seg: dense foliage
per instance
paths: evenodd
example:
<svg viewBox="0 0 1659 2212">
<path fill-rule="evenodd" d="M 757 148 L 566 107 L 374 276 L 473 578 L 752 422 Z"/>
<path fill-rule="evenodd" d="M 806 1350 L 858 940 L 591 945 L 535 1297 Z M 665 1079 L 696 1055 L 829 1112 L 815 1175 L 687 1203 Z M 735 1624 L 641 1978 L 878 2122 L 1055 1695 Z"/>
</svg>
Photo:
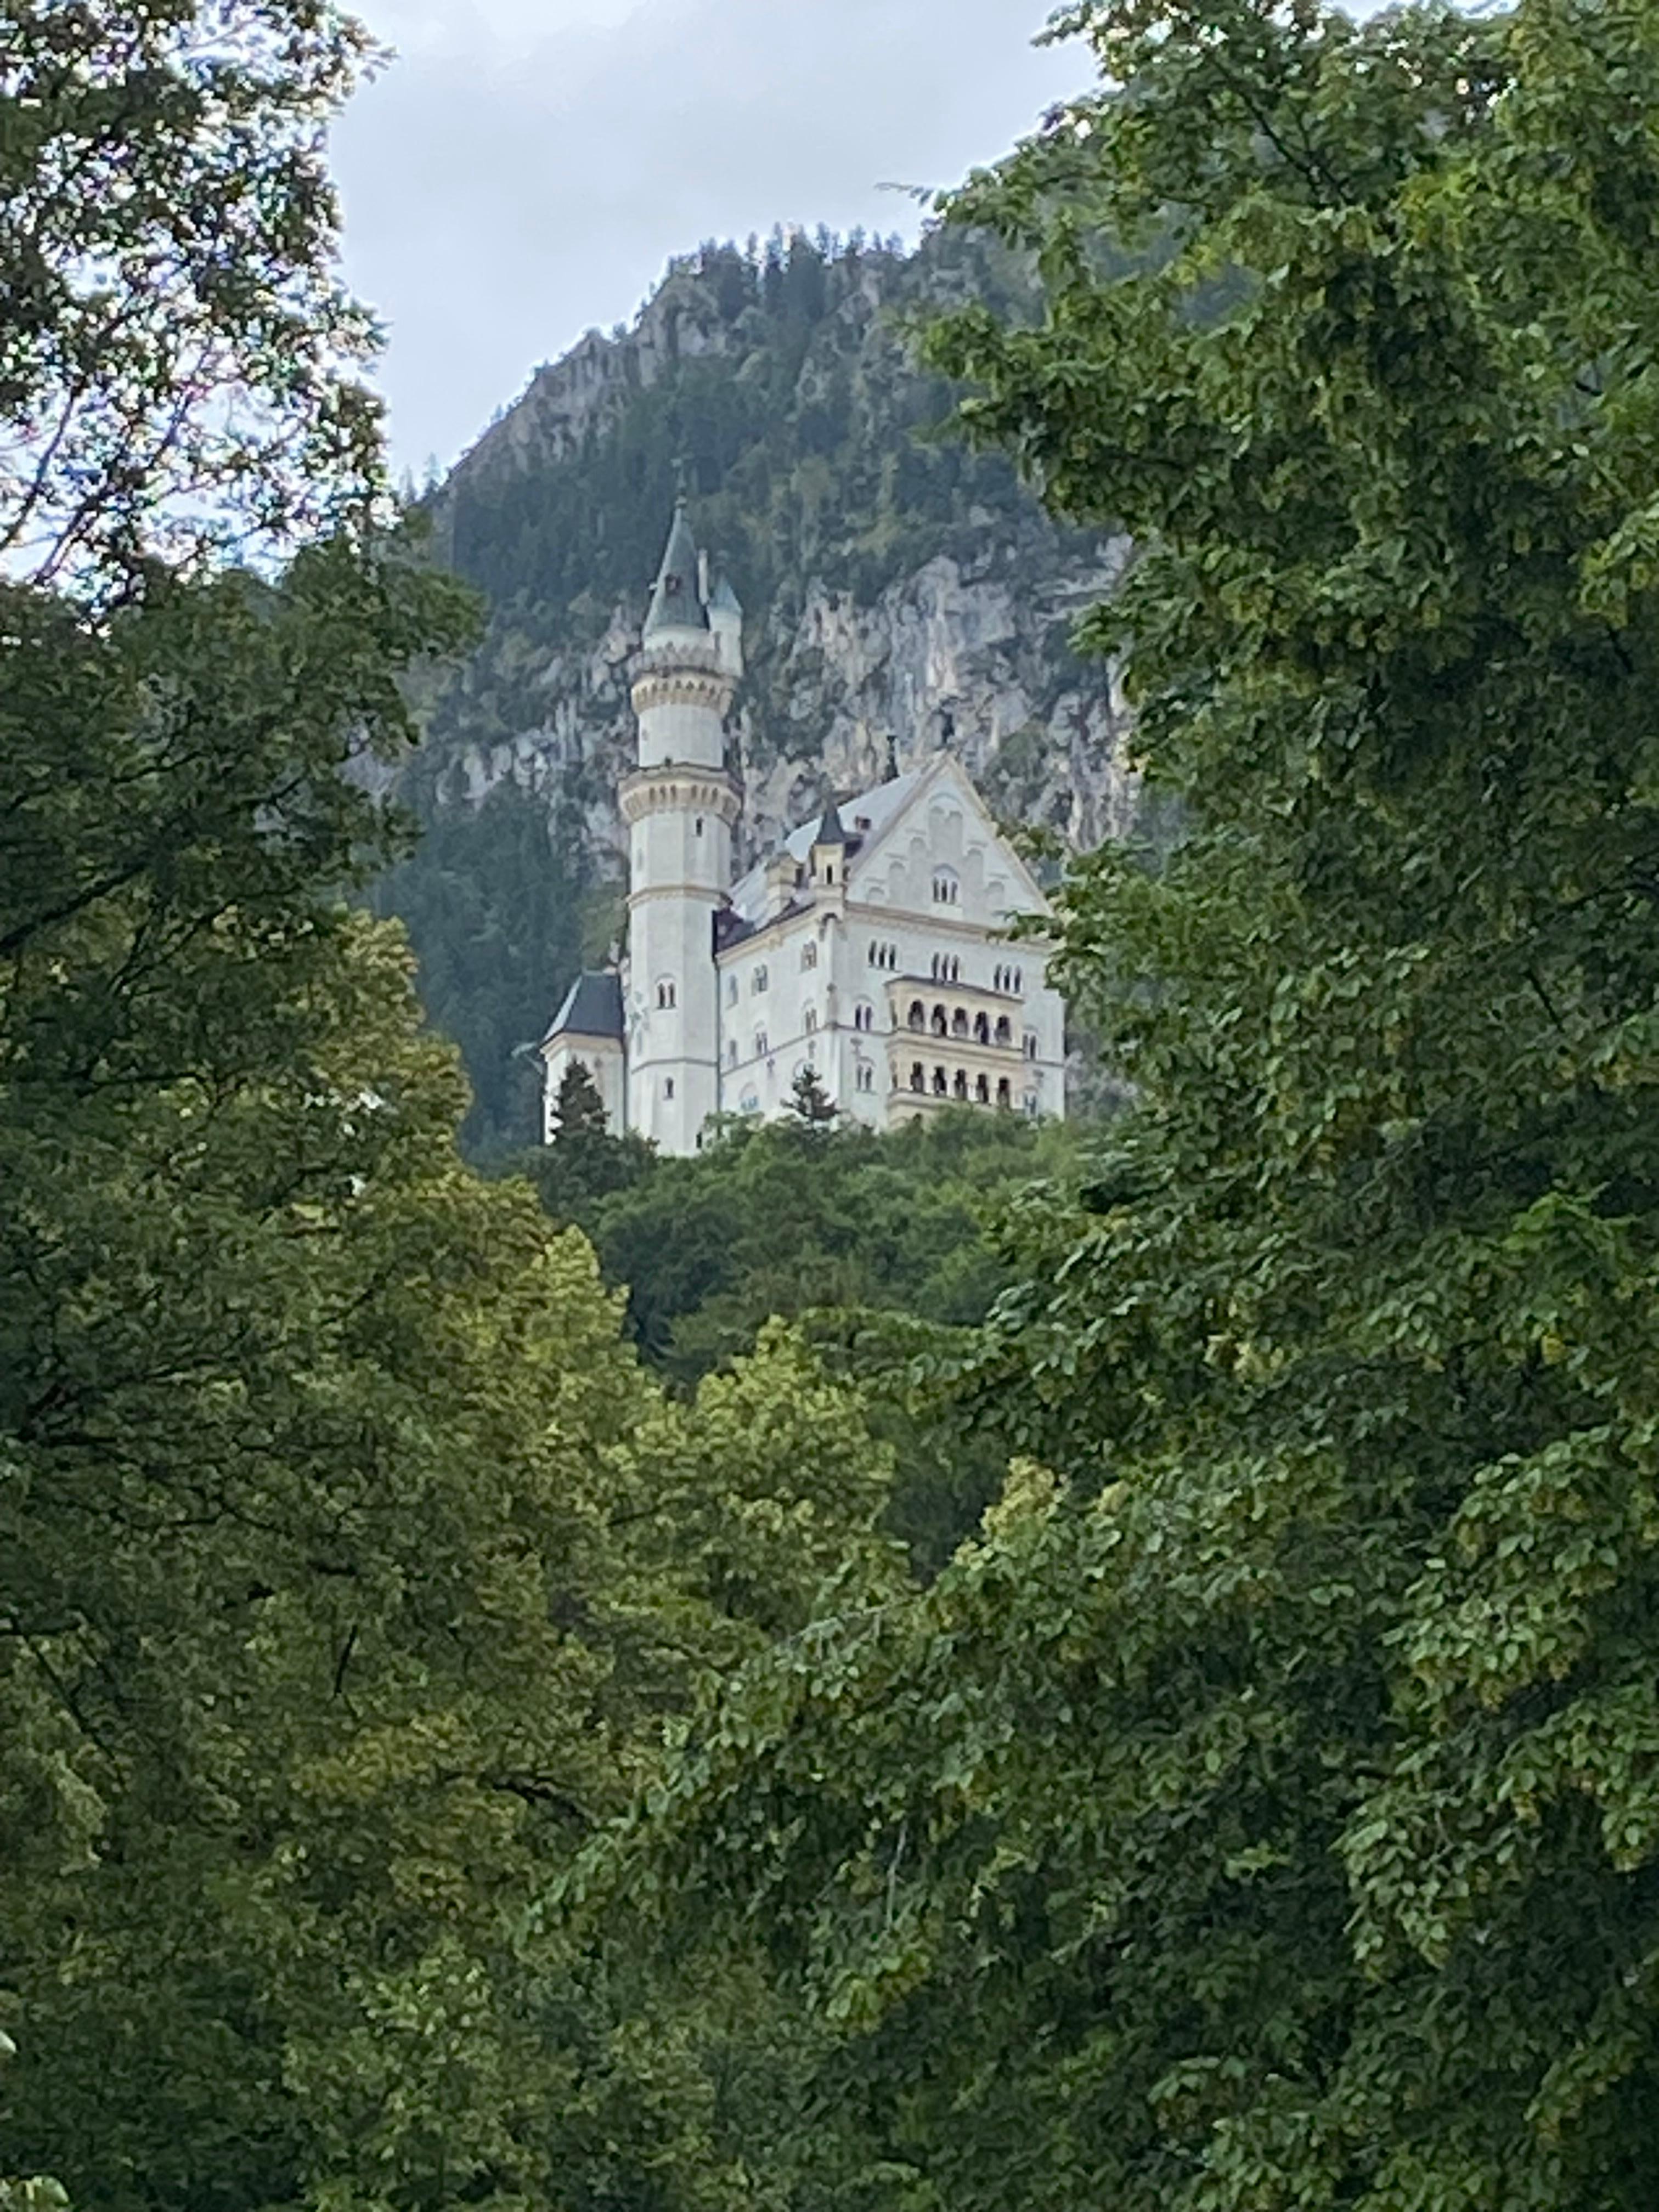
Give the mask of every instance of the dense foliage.
<svg viewBox="0 0 1659 2212">
<path fill-rule="evenodd" d="M 1077 1182 L 1079 1142 L 1073 1128 L 969 1109 L 883 1135 L 836 1118 L 817 1079 L 797 1084 L 797 1110 L 774 1125 L 737 1122 L 694 1158 L 664 1158 L 635 1138 L 605 1135 L 596 1096 L 563 1097 L 556 1142 L 518 1159 L 554 1219 L 578 1224 L 593 1242 L 606 1282 L 625 1292 L 627 1326 L 646 1360 L 678 1387 L 687 1387 L 753 1348 L 775 1317 L 801 1322 L 834 1370 L 860 1386 L 868 1421 L 897 1458 L 889 1522 L 925 1571 L 940 1566 L 998 1487 L 1006 1456 L 995 1437 L 981 1437 L 942 1401 L 933 1375 L 963 1357 L 968 1340 L 1018 1275 L 1019 1251 L 1009 1245 L 1006 1224 L 1013 1205 L 1060 1205 Z"/>
<path fill-rule="evenodd" d="M 672 1790 L 617 1859 L 671 1945 L 763 1944 L 775 1990 L 816 2021 L 767 2137 L 799 2202 L 931 2205 L 1611 2209 L 1648 2203 L 1659 2097 L 1656 1370 L 1656 773 L 1659 21 L 1650 10 L 1528 0 L 1502 20 L 1429 6 L 1356 23 L 1312 5 L 1121 3 L 1073 9 L 1107 81 L 957 204 L 1042 256 L 1049 305 L 1036 329 L 970 310 L 940 334 L 936 359 L 979 387 L 969 420 L 1013 450 L 1067 513 L 1128 520 L 1141 556 L 1093 638 L 1127 645 L 1152 769 L 1191 803 L 1194 834 L 1162 870 L 1108 850 L 1078 868 L 1066 900 L 1067 979 L 1139 1091 L 1079 1211 L 1031 1209 L 1025 1271 L 959 1377 L 963 1404 L 1022 1457 L 981 1536 L 914 1600 L 844 1603 L 812 1642 L 762 1659 L 709 1716 Z M 1131 275 L 1102 264 L 1095 241 L 1167 232 L 1166 256 Z"/>
</svg>

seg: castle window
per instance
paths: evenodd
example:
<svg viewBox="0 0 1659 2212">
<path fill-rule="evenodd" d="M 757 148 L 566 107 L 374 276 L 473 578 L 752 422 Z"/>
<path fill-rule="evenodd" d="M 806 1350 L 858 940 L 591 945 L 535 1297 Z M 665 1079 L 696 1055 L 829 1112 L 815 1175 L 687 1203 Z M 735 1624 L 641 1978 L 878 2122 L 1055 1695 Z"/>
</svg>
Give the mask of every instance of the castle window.
<svg viewBox="0 0 1659 2212">
<path fill-rule="evenodd" d="M 868 1001 L 860 1001 L 854 1007 L 854 1026 L 856 1030 L 867 1032 L 873 1029 L 874 1008 Z"/>
<path fill-rule="evenodd" d="M 676 983 L 671 980 L 662 980 L 658 982 L 656 988 L 657 1004 L 659 1009 L 672 1009 L 677 1004 Z"/>
<path fill-rule="evenodd" d="M 989 1102 L 989 1087 L 988 1077 L 982 1073 L 976 1077 L 975 1085 L 975 1096 L 977 1103 L 987 1105 Z"/>
<path fill-rule="evenodd" d="M 751 994 L 761 994 L 769 989 L 769 970 L 766 963 L 761 963 L 754 969 L 751 980 Z"/>
<path fill-rule="evenodd" d="M 932 957 L 930 970 L 932 979 L 937 981 L 940 979 L 942 956 L 936 952 Z"/>
<path fill-rule="evenodd" d="M 1036 1092 L 1028 1092 L 1024 1095 L 1023 1105 L 1025 1114 L 1031 1118 L 1036 1118 L 1038 1112 L 1038 1101 Z"/>
<path fill-rule="evenodd" d="M 734 1006 L 738 1002 L 739 987 L 738 976 L 734 974 L 728 975 L 726 980 L 726 996 L 727 1006 Z"/>
<path fill-rule="evenodd" d="M 953 1036 L 966 1038 L 969 1032 L 969 1024 L 968 1014 L 964 1009 L 957 1008 L 952 1015 L 951 1031 Z"/>
<path fill-rule="evenodd" d="M 1006 1015 L 997 1018 L 994 1032 L 994 1042 L 1000 1046 L 1006 1046 L 1012 1043 L 1012 1026 L 1009 1019 Z"/>
<path fill-rule="evenodd" d="M 738 1048 L 736 1039 L 728 1041 L 726 1048 L 726 1063 L 728 1066 L 736 1066 L 738 1055 Z"/>
<path fill-rule="evenodd" d="M 876 940 L 870 940 L 867 956 L 868 965 L 876 965 L 879 963 L 880 947 Z"/>
<path fill-rule="evenodd" d="M 996 1089 L 996 1104 L 1000 1108 L 1008 1108 L 1011 1103 L 1011 1091 L 1008 1079 L 1003 1078 L 998 1080 Z"/>
<path fill-rule="evenodd" d="M 909 1079 L 909 1087 L 913 1092 L 921 1093 L 926 1090 L 926 1073 L 922 1062 L 912 1063 Z"/>
<path fill-rule="evenodd" d="M 943 905 L 957 905 L 959 902 L 959 881 L 954 871 L 947 867 L 941 867 L 934 872 L 932 885 L 933 902 Z"/>
<path fill-rule="evenodd" d="M 757 1030 L 755 1034 L 754 1043 L 754 1052 L 757 1058 L 765 1058 L 769 1049 L 768 1037 L 765 1030 Z"/>
<path fill-rule="evenodd" d="M 704 835 L 704 817 L 700 815 L 695 817 L 694 827 L 695 835 L 700 838 Z"/>
<path fill-rule="evenodd" d="M 817 948 L 815 943 L 810 940 L 802 946 L 799 965 L 803 970 L 816 969 L 817 963 Z"/>
<path fill-rule="evenodd" d="M 990 1031 L 988 1016 L 982 1010 L 975 1017 L 974 1033 L 975 1042 L 984 1045 L 990 1042 Z"/>
<path fill-rule="evenodd" d="M 933 1091 L 935 1095 L 943 1097 L 948 1095 L 948 1083 L 946 1071 L 943 1066 L 935 1066 L 933 1076 Z"/>
<path fill-rule="evenodd" d="M 908 1027 L 914 1030 L 924 1030 L 927 1024 L 926 1011 L 922 1000 L 915 1000 L 911 1002 L 908 1016 Z"/>
<path fill-rule="evenodd" d="M 757 1093 L 750 1089 L 743 1094 L 739 1103 L 739 1110 L 745 1114 L 754 1114 L 759 1111 L 759 1100 Z"/>
<path fill-rule="evenodd" d="M 665 1100 L 672 1100 L 675 1094 L 675 1084 L 673 1077 L 667 1077 L 664 1079 L 663 1090 L 663 1096 Z"/>
<path fill-rule="evenodd" d="M 960 981 L 961 963 L 959 957 L 952 957 L 950 963 L 950 980 L 954 982 Z"/>
<path fill-rule="evenodd" d="M 859 1091 L 866 1092 L 872 1091 L 874 1085 L 874 1069 L 870 1062 L 860 1062 L 856 1073 L 856 1085 Z"/>
<path fill-rule="evenodd" d="M 1023 981 L 1022 971 L 1017 968 L 1012 970 L 1012 988 L 1014 993 L 1018 994 L 1021 992 Z"/>
<path fill-rule="evenodd" d="M 994 969 L 993 988 L 1000 993 L 1003 988 L 1004 969 L 999 964 Z"/>
<path fill-rule="evenodd" d="M 941 1005 L 936 1005 L 933 1012 L 932 1026 L 933 1035 L 944 1036 L 949 1034 L 949 1023 L 946 1009 Z"/>
<path fill-rule="evenodd" d="M 1029 1030 L 1024 1033 L 1024 1048 L 1025 1057 L 1030 1060 L 1035 1060 L 1038 1058 L 1039 1042 L 1037 1033 Z"/>
<path fill-rule="evenodd" d="M 804 1033 L 809 1036 L 814 1035 L 817 1028 L 817 1016 L 815 1009 L 809 1007 L 805 1011 L 804 1022 Z"/>
</svg>

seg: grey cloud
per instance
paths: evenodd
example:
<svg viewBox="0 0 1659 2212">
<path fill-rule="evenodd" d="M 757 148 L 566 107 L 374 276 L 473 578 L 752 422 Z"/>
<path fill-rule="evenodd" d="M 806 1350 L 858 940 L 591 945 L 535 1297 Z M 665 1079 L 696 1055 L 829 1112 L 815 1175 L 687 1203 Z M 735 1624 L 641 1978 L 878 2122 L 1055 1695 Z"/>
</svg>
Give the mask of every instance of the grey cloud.
<svg viewBox="0 0 1659 2212">
<path fill-rule="evenodd" d="M 1048 105 L 1087 81 L 1086 57 L 1075 48 L 1034 51 L 1028 41 L 1042 18 L 1020 0 L 651 0 L 623 20 L 514 33 L 497 17 L 490 37 L 470 9 L 449 16 L 461 37 L 444 36 L 445 9 L 428 3 L 402 59 L 361 95 L 336 132 L 335 161 L 345 207 L 348 276 L 388 322 L 392 342 L 383 373 L 398 464 L 452 459 L 534 369 L 591 327 L 628 319 L 668 258 L 709 235 L 741 237 L 782 221 L 885 231 L 914 226 L 911 204 L 877 188 L 885 180 L 939 187 L 1004 152 Z M 368 3 L 370 24 L 390 38 L 398 30 Z"/>
</svg>

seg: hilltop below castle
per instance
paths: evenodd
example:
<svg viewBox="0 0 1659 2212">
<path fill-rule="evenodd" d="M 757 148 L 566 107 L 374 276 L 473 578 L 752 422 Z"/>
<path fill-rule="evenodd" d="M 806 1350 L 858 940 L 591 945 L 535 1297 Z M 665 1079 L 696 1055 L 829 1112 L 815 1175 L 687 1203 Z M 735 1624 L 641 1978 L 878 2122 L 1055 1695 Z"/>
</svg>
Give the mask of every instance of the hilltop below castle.
<svg viewBox="0 0 1659 2212">
<path fill-rule="evenodd" d="M 1046 911 L 1042 892 L 989 814 L 958 760 L 945 752 L 799 825 L 769 857 L 732 882 L 732 845 L 744 798 L 727 761 L 726 721 L 743 667 L 741 610 L 728 582 L 712 581 L 682 504 L 677 510 L 646 618 L 632 700 L 638 726 L 638 764 L 617 791 L 629 835 L 629 953 L 619 970 L 586 974 L 570 988 L 543 1042 L 544 1136 L 554 1136 L 558 1086 L 574 1060 L 593 1076 L 613 1129 L 634 1129 L 671 1153 L 691 1153 L 718 1116 L 779 1114 L 809 1067 L 843 1112 L 878 1128 L 957 1103 L 1054 1115 L 1064 1113 L 1064 1006 L 1044 976 L 1042 944 L 1008 939 L 1015 919 Z"/>
</svg>

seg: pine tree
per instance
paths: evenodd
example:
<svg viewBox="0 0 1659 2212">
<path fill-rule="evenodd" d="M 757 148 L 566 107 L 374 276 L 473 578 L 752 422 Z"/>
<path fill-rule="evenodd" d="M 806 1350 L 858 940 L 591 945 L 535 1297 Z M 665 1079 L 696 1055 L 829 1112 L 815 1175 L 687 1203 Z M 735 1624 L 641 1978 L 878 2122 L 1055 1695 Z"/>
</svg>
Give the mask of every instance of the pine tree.
<svg viewBox="0 0 1659 2212">
<path fill-rule="evenodd" d="M 793 1082 L 789 1104 L 790 1109 L 805 1129 L 814 1132 L 832 1127 L 837 1118 L 837 1108 L 824 1089 L 816 1069 L 810 1064 L 801 1069 Z"/>
<path fill-rule="evenodd" d="M 554 1143 L 563 1147 L 574 1147 L 609 1135 L 606 1109 L 586 1063 L 577 1060 L 571 1062 L 559 1085 L 555 1109 Z"/>
</svg>

